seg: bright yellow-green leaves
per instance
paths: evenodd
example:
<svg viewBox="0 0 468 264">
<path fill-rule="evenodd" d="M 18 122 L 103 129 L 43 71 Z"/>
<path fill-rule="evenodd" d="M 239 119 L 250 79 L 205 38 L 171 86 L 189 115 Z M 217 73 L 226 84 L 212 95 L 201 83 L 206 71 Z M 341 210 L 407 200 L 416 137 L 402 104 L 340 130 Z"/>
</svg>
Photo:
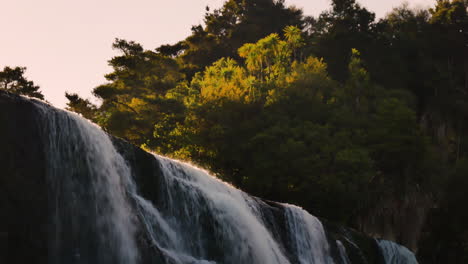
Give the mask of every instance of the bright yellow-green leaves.
<svg viewBox="0 0 468 264">
<path fill-rule="evenodd" d="M 254 85 L 256 80 L 254 76 L 249 76 L 244 68 L 238 65 L 233 59 L 227 58 L 222 58 L 211 66 L 207 67 L 205 71 L 201 74 L 197 74 L 192 81 L 192 86 L 198 87 L 200 91 L 200 96 L 202 100 L 213 100 L 223 98 L 238 101 L 251 101 L 255 96 Z"/>
<path fill-rule="evenodd" d="M 243 65 L 229 58 L 223 58 L 206 68 L 204 72 L 196 75 L 192 81 L 191 87 L 200 91 L 200 97 L 202 101 L 210 100 L 225 99 L 244 102 L 263 101 L 270 103 L 282 96 L 282 90 L 302 87 L 297 91 L 307 96 L 314 96 L 327 87 L 330 80 L 327 74 L 327 68 L 322 59 L 310 57 L 303 61 L 296 57 L 297 51 L 304 44 L 299 27 L 289 26 L 284 29 L 285 39 L 281 39 L 278 34 L 272 34 L 254 43 L 247 43 L 238 50 L 240 56 L 246 60 Z"/>
<path fill-rule="evenodd" d="M 285 72 L 288 65 L 290 65 L 294 46 L 290 45 L 285 40 L 281 40 L 278 34 L 273 34 L 261 39 L 256 43 L 249 43 L 239 48 L 238 52 L 241 57 L 245 59 L 246 66 L 250 73 L 262 81 L 268 82 L 273 80 L 281 74 Z"/>
<path fill-rule="evenodd" d="M 303 41 L 302 34 L 301 30 L 297 27 L 293 26 L 287 26 L 284 30 L 284 35 L 288 44 L 294 48 L 297 48 L 301 47 L 305 45 L 305 42 Z"/>
<path fill-rule="evenodd" d="M 296 61 L 292 63 L 291 67 L 292 69 L 290 74 L 288 75 L 287 80 L 288 83 L 295 83 L 300 82 L 302 83 L 307 82 L 307 79 L 319 77 L 317 78 L 329 79 L 327 71 L 327 66 L 325 62 L 321 59 L 313 57 L 309 57 L 303 62 L 298 62 Z"/>
<path fill-rule="evenodd" d="M 267 104 L 272 104 L 287 94 L 293 94 L 298 96 L 312 98 L 314 97 L 322 101 L 327 101 L 329 98 L 332 91 L 332 81 L 328 76 L 326 63 L 321 59 L 313 57 L 309 57 L 303 62 L 295 61 L 287 68 L 291 69 L 287 73 L 278 77 L 276 81 L 276 86 L 268 92 Z"/>
</svg>

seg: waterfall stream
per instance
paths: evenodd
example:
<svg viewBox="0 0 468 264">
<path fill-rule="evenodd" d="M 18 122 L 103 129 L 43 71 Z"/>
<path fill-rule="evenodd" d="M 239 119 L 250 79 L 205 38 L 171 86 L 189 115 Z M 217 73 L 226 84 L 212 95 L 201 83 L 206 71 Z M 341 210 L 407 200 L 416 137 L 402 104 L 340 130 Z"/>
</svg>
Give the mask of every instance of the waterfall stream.
<svg viewBox="0 0 468 264">
<path fill-rule="evenodd" d="M 378 244 L 381 250 L 385 260 L 385 263 L 394 264 L 416 264 L 418 263 L 413 253 L 405 247 L 397 244 L 393 242 L 384 240 L 380 240 L 379 239 Z"/>
<path fill-rule="evenodd" d="M 135 227 L 133 213 L 127 197 L 127 192 L 131 192 L 134 188 L 130 170 L 123 158 L 117 152 L 107 134 L 95 125 L 75 114 L 63 111 L 58 111 L 39 105 L 44 119 L 47 138 L 48 181 L 51 190 L 49 197 L 53 217 L 50 257 L 54 258 L 53 263 L 113 263 L 132 264 L 137 263 L 138 253 L 134 235 Z"/>
</svg>

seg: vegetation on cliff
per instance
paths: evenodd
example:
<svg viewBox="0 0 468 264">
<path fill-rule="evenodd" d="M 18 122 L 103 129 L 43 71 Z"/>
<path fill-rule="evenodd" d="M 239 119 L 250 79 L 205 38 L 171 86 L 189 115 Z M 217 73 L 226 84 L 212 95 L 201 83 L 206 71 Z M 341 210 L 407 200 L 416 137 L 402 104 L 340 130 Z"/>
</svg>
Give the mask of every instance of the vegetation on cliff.
<svg viewBox="0 0 468 264">
<path fill-rule="evenodd" d="M 41 91 L 39 86 L 35 85 L 33 81 L 29 81 L 24 75 L 26 68 L 24 67 L 16 67 L 12 68 L 7 66 L 0 72 L 0 90 L 3 90 L 18 94 L 37 98 L 44 99 L 44 97 Z"/>
<path fill-rule="evenodd" d="M 422 253 L 435 247 L 430 242 L 450 237 L 450 242 L 438 244 L 440 257 L 448 252 L 466 257 L 468 239 L 464 235 L 468 227 L 462 219 L 464 214 L 452 207 L 464 200 L 463 190 L 468 187 L 463 172 L 468 154 L 468 141 L 464 137 L 468 131 L 468 55 L 467 50 L 468 36 L 467 3 L 461 0 L 439 1 L 430 10 L 413 10 L 404 5 L 395 9 L 382 19 L 376 20 L 374 14 L 353 0 L 333 0 L 331 9 L 314 18 L 303 16 L 299 9 L 285 6 L 283 1 L 260 0 L 252 1 L 228 0 L 220 10 L 207 11 L 204 25 L 193 26 L 191 35 L 178 43 L 147 50 L 135 42 L 117 39 L 113 47 L 122 53 L 108 61 L 114 70 L 106 76 L 108 82 L 94 89 L 94 94 L 103 102 L 99 107 L 77 96 L 68 94 L 68 107 L 95 121 L 111 133 L 156 152 L 182 159 L 190 160 L 210 169 L 224 179 L 244 190 L 260 197 L 299 204 L 315 214 L 336 221 L 359 227 L 358 219 L 387 203 L 402 204 L 415 192 L 430 200 L 434 208 L 428 215 L 443 213 L 444 217 L 429 218 L 426 229 L 452 224 L 453 230 L 423 232 L 420 248 Z M 432 261 L 429 252 L 422 259 Z"/>
</svg>

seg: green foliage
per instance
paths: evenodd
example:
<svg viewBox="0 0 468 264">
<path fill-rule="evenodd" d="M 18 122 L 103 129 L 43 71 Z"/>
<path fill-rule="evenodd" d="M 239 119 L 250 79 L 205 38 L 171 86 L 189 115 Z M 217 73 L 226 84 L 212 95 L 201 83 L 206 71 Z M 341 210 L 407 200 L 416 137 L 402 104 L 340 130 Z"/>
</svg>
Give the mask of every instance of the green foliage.
<svg viewBox="0 0 468 264">
<path fill-rule="evenodd" d="M 80 97 L 76 94 L 70 94 L 66 92 L 65 95 L 68 100 L 67 106 L 67 110 L 79 113 L 84 117 L 90 120 L 95 120 L 96 117 L 97 107 L 93 104 L 87 99 L 84 99 Z"/>
<path fill-rule="evenodd" d="M 34 84 L 34 82 L 26 79 L 24 75 L 26 68 L 24 67 L 17 67 L 13 68 L 6 66 L 0 73 L 0 89 L 19 94 L 37 98 L 44 99 L 43 94 L 39 91 L 40 87 Z"/>
<path fill-rule="evenodd" d="M 207 67 L 203 74 L 198 74 L 193 78 L 191 83 L 192 87 L 197 87 L 200 92 L 200 99 L 203 101 L 215 100 L 223 98 L 235 101 L 249 101 L 255 99 L 255 90 L 254 86 L 257 81 L 254 76 L 248 76 L 244 68 L 240 67 L 234 60 L 222 58 L 216 62 L 211 66 Z"/>
<path fill-rule="evenodd" d="M 280 34 L 287 25 L 302 26 L 302 11 L 298 9 L 290 7 L 285 7 L 284 0 L 253 0 L 249 1 L 241 0 L 227 0 L 221 8 L 205 14 L 204 22 L 206 26 L 198 25 L 192 27 L 192 34 L 184 40 L 174 45 L 164 45 L 157 49 L 167 55 L 172 55 L 177 54 L 182 61 L 184 66 L 183 70 L 190 79 L 197 72 L 202 70 L 214 62 L 223 57 L 230 57 L 238 60 L 237 51 L 244 43 L 254 42 L 261 38 L 273 33 Z"/>
<path fill-rule="evenodd" d="M 328 64 L 330 75 L 335 79 L 339 81 L 343 81 L 347 79 L 347 66 L 351 55 L 349 51 L 354 48 L 363 51 L 367 51 L 367 48 L 372 41 L 374 26 L 375 14 L 364 8 L 353 0 L 332 0 L 332 9 L 321 14 L 317 20 L 312 20 L 308 27 L 309 41 L 316 44 L 308 49 L 318 56 L 323 57 Z"/>
<path fill-rule="evenodd" d="M 457 27 L 467 23 L 467 15 L 466 8 L 467 6 L 466 1 L 460 0 L 455 0 L 451 1 L 447 0 L 441 0 L 443 1 L 438 1 L 434 9 L 430 9 L 432 16 L 430 22 L 436 24 L 440 24 L 451 25 Z"/>
<path fill-rule="evenodd" d="M 180 66 L 174 58 L 168 57 L 152 51 L 144 50 L 138 43 L 117 39 L 112 47 L 120 51 L 123 55 L 112 58 L 109 63 L 115 70 L 105 76 L 109 82 L 95 88 L 92 92 L 103 101 L 93 119 L 104 128 L 119 136 L 139 145 L 147 144 L 154 147 L 158 145 L 153 139 L 155 126 L 159 123 L 174 124 L 184 110 L 182 103 L 174 99 L 167 98 L 166 94 L 171 90 L 185 77 L 180 71 Z M 70 108 L 75 106 L 69 104 Z"/>
<path fill-rule="evenodd" d="M 261 39 L 256 43 L 248 43 L 239 48 L 239 55 L 245 59 L 247 67 L 250 73 L 257 77 L 262 82 L 273 82 L 280 74 L 284 74 L 291 58 L 292 52 L 292 46 L 288 45 L 288 41 L 281 40 L 277 34 L 273 34 Z"/>
<path fill-rule="evenodd" d="M 405 170 L 418 165 L 420 159 L 424 157 L 425 147 L 425 139 L 418 126 L 415 113 L 402 101 L 395 98 L 390 98 L 383 101 L 379 105 L 373 119 L 373 126 L 369 131 L 370 150 L 375 160 L 381 169 L 390 174 L 394 174 L 403 177 L 407 176 Z"/>
</svg>

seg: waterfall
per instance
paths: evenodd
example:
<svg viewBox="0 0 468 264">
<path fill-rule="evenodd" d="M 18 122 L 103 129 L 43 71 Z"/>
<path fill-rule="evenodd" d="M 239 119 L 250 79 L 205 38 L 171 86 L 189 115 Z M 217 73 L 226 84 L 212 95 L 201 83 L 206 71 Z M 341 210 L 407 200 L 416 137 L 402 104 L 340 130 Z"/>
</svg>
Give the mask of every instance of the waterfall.
<svg viewBox="0 0 468 264">
<path fill-rule="evenodd" d="M 115 263 L 130 264 L 137 263 L 138 253 L 134 236 L 135 228 L 132 210 L 127 197 L 127 191 L 134 189 L 131 179 L 130 169 L 115 149 L 108 135 L 95 125 L 73 113 L 53 109 L 37 102 L 42 115 L 45 131 L 46 152 L 48 181 L 50 188 L 49 200 L 52 219 L 50 234 L 50 250 L 49 254 L 52 263 Z"/>
<path fill-rule="evenodd" d="M 73 113 L 56 109 L 41 102 L 22 98 L 22 102 L 34 105 L 34 119 L 41 133 L 37 141 L 44 150 L 45 170 L 44 174 L 47 181 L 48 207 L 43 210 L 48 216 L 47 259 L 50 264 L 141 264 L 145 263 L 186 264 L 328 264 L 373 263 L 365 260 L 370 255 L 382 256 L 386 264 L 417 263 L 413 254 L 405 248 L 388 241 L 377 241 L 363 235 L 353 241 L 356 232 L 322 223 L 319 219 L 298 206 L 267 201 L 251 196 L 211 175 L 207 171 L 185 163 L 154 154 L 150 154 L 110 136 L 94 124 Z M 371 245 L 381 249 L 370 253 Z M 367 243 L 361 251 L 359 243 Z"/>
<path fill-rule="evenodd" d="M 141 208 L 149 208 L 143 213 L 150 216 L 145 218 L 154 220 L 150 224 L 153 230 L 164 229 L 154 235 L 155 237 L 170 233 L 177 233 L 178 237 L 166 245 L 164 249 L 178 256 L 190 256 L 200 262 L 186 262 L 174 256 L 175 263 L 203 263 L 209 259 L 218 263 L 258 263 L 285 264 L 289 262 L 279 246 L 268 231 L 258 214 L 255 201 L 243 192 L 211 176 L 205 171 L 183 163 L 159 156 L 154 156 L 160 163 L 161 169 L 165 183 L 161 186 L 160 192 L 165 203 L 161 212 L 150 206 L 141 205 Z"/>
<path fill-rule="evenodd" d="M 330 255 L 328 242 L 322 224 L 318 219 L 299 207 L 291 205 L 286 205 L 286 211 L 289 235 L 294 253 L 297 257 L 298 264 L 330 264 L 334 262 Z"/>
<path fill-rule="evenodd" d="M 349 264 L 350 262 L 350 261 L 346 252 L 346 249 L 342 242 L 340 240 L 336 240 L 336 243 L 338 247 L 340 258 L 343 264 Z"/>
<path fill-rule="evenodd" d="M 405 247 L 397 244 L 393 242 L 384 240 L 378 240 L 377 242 L 384 257 L 386 264 L 416 264 L 418 263 L 414 254 L 409 250 Z"/>
</svg>

